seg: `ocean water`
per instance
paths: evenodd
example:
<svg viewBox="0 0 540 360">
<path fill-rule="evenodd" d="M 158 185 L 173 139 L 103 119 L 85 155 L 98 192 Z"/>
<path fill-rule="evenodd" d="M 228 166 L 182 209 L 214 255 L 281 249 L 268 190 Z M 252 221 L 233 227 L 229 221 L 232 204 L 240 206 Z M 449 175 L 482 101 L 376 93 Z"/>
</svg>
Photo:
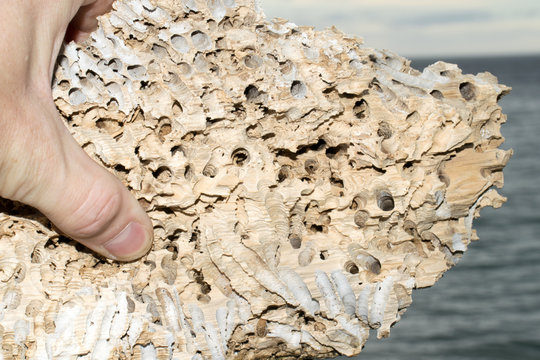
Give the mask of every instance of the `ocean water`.
<svg viewBox="0 0 540 360">
<path fill-rule="evenodd" d="M 509 199 L 500 209 L 484 208 L 479 219 L 474 221 L 480 240 L 471 244 L 459 263 L 431 288 L 413 291 L 413 304 L 398 323 L 393 327 L 389 338 L 378 340 L 373 332 L 361 354 L 353 359 L 366 360 L 540 360 L 540 55 L 519 57 L 422 59 L 413 60 L 413 67 L 421 69 L 439 59 L 458 64 L 464 73 L 490 72 L 499 78 L 499 82 L 512 87 L 513 91 L 499 102 L 508 119 L 501 129 L 506 141 L 502 148 L 514 148 L 514 155 L 505 169 L 505 186 L 500 192 Z"/>
</svg>

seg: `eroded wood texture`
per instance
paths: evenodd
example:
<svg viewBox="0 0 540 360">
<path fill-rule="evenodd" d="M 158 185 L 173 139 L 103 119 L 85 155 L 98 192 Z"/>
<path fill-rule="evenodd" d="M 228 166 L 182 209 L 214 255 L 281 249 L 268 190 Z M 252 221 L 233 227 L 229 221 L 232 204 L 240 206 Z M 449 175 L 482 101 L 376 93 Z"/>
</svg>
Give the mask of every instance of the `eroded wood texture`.
<svg viewBox="0 0 540 360">
<path fill-rule="evenodd" d="M 55 101 L 73 135 L 88 153 L 122 180 L 154 220 L 156 241 L 150 254 L 137 262 L 122 264 L 102 260 L 60 237 L 33 213 L 19 216 L 7 210 L 0 215 L 1 343 L 4 358 L 61 359 L 185 359 L 318 358 L 359 353 L 372 327 L 383 338 L 411 303 L 412 289 L 430 286 L 455 263 L 476 236 L 471 223 L 483 206 L 500 206 L 505 200 L 493 189 L 503 185 L 502 169 L 512 153 L 497 148 L 504 141 L 498 129 L 505 119 L 496 101 L 510 90 L 489 74 L 463 75 L 456 65 L 439 62 L 420 72 L 411 68 L 409 61 L 394 54 L 365 47 L 360 40 L 333 29 L 318 32 L 279 20 L 269 23 L 249 0 L 127 0 L 115 2 L 115 10 L 101 19 L 100 28 L 84 45 L 67 44 L 57 66 L 53 85 Z"/>
</svg>

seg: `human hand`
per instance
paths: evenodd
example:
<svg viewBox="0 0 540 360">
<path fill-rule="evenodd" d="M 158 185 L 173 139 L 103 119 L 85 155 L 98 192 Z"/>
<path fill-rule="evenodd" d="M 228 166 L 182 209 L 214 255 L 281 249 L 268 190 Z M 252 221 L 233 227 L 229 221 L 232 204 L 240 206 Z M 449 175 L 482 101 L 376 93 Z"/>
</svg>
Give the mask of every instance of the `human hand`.
<svg viewBox="0 0 540 360">
<path fill-rule="evenodd" d="M 63 123 L 53 101 L 51 87 L 52 74 L 58 53 L 64 39 L 82 41 L 97 25 L 96 17 L 111 9 L 112 0 L 2 0 L 0 4 L 0 80 L 0 196 L 33 206 L 50 219 L 62 232 L 98 253 L 113 259 L 129 261 L 140 257 L 149 251 L 153 238 L 152 223 L 138 203 L 118 179 L 91 159 L 75 141 Z"/>
</svg>

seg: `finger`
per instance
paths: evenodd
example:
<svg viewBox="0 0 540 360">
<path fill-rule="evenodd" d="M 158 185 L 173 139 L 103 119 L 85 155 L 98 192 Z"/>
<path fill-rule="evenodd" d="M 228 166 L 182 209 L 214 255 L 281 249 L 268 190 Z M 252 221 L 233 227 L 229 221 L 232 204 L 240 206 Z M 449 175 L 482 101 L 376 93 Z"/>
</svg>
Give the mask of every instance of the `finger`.
<svg viewBox="0 0 540 360">
<path fill-rule="evenodd" d="M 97 29 L 98 22 L 97 21 L 97 17 L 106 13 L 111 10 L 112 6 L 113 0 L 98 0 L 94 1 L 88 1 L 84 3 L 70 23 L 67 29 L 65 38 L 67 42 L 72 40 L 78 42 L 84 41 L 89 35 L 89 34 Z"/>
<path fill-rule="evenodd" d="M 60 120 L 53 104 L 39 114 L 46 117 L 43 122 L 35 122 L 41 127 L 36 135 L 31 133 L 37 129 L 17 130 L 16 139 L 27 137 L 33 138 L 31 151 L 22 145 L 18 149 L 18 159 L 9 167 L 3 167 L 3 192 L 10 194 L 9 198 L 34 206 L 52 221 L 63 233 L 98 253 L 110 258 L 122 261 L 129 261 L 140 257 L 147 253 L 152 246 L 153 232 L 151 221 L 124 185 L 110 173 L 91 159 L 74 140 Z M 22 121 L 18 126 L 28 127 L 31 122 Z M 24 143 L 30 143 L 29 138 Z"/>
<path fill-rule="evenodd" d="M 152 243 L 152 225 L 149 218 L 123 184 L 110 173 L 93 161 L 79 146 L 65 130 L 65 139 L 61 142 L 65 144 L 66 154 L 64 158 L 68 165 L 59 165 L 67 167 L 66 176 L 61 183 L 63 187 L 61 191 L 53 191 L 46 194 L 40 200 L 39 207 L 48 218 L 60 229 L 69 236 L 95 251 L 110 258 L 127 261 L 141 257 L 149 251 Z"/>
</svg>

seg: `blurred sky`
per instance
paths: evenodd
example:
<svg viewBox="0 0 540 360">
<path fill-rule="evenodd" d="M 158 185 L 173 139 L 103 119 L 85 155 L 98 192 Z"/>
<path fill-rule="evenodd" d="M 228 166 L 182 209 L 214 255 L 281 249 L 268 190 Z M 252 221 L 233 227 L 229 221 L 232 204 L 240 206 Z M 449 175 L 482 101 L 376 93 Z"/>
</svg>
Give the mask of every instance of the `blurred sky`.
<svg viewBox="0 0 540 360">
<path fill-rule="evenodd" d="M 362 37 L 366 46 L 383 49 L 389 49 L 401 55 L 409 57 L 478 55 L 540 54 L 540 0 L 454 0 L 450 1 L 428 0 L 259 0 L 262 7 L 268 18 L 279 17 L 287 19 L 299 25 L 312 25 L 319 29 L 335 25 L 344 32 Z"/>
</svg>

